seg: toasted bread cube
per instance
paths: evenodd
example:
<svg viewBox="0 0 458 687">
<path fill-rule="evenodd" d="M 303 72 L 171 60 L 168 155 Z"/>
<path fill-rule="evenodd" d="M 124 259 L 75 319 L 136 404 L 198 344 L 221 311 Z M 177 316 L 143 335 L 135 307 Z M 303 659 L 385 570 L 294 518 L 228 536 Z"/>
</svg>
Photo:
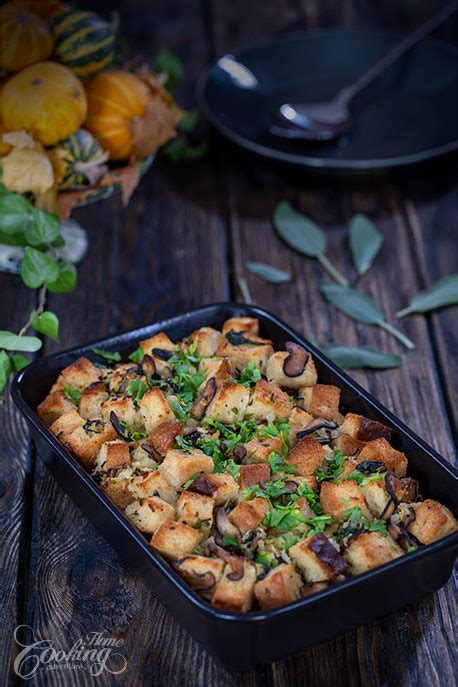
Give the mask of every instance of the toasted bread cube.
<svg viewBox="0 0 458 687">
<path fill-rule="evenodd" d="M 198 356 L 205 357 L 209 357 L 214 355 L 222 336 L 221 332 L 211 327 L 203 327 L 192 333 L 189 338 L 189 341 L 197 346 L 196 351 Z"/>
<path fill-rule="evenodd" d="M 175 568 L 184 580 L 200 594 L 208 599 L 212 594 L 215 586 L 221 577 L 225 566 L 225 562 L 218 558 L 211 558 L 195 554 L 190 554 L 176 562 Z"/>
<path fill-rule="evenodd" d="M 109 441 L 102 444 L 95 462 L 95 466 L 101 470 L 106 471 L 113 469 L 130 465 L 131 461 L 129 447 L 124 441 L 119 439 L 117 440 Z"/>
<path fill-rule="evenodd" d="M 292 404 L 287 394 L 277 387 L 262 379 L 257 382 L 255 386 L 246 410 L 246 415 L 252 417 L 270 422 L 277 419 L 287 419 L 292 411 Z"/>
<path fill-rule="evenodd" d="M 328 454 L 327 448 L 312 438 L 308 437 L 304 437 L 291 449 L 285 458 L 285 463 L 294 466 L 294 471 L 296 475 L 306 476 L 310 475 L 320 466 L 324 459 Z"/>
<path fill-rule="evenodd" d="M 215 395 L 209 404 L 206 411 L 206 417 L 217 419 L 223 423 L 231 423 L 237 420 L 243 420 L 248 402 L 250 397 L 250 391 L 245 386 L 228 381 L 220 380 L 217 384 Z"/>
<path fill-rule="evenodd" d="M 169 520 L 162 523 L 156 531 L 151 540 L 151 546 L 169 560 L 176 561 L 181 559 L 187 554 L 191 553 L 193 549 L 197 547 L 202 538 L 203 534 L 200 530 L 189 526 L 183 523 Z"/>
<path fill-rule="evenodd" d="M 162 376 L 168 373 L 169 368 L 167 362 L 168 358 L 172 356 L 175 352 L 177 347 L 163 331 L 146 340 L 140 341 L 139 345 L 142 350 L 153 358 L 156 368 L 157 373 Z"/>
<path fill-rule="evenodd" d="M 102 375 L 109 388 L 110 394 L 125 393 L 129 383 L 133 379 L 138 378 L 137 369 L 138 366 L 130 362 L 131 363 L 123 363 L 116 365 L 114 369 L 109 368 L 106 372 L 102 372 Z"/>
<path fill-rule="evenodd" d="M 237 499 L 239 492 L 239 485 L 232 476 L 227 473 L 214 473 L 209 476 L 217 489 L 212 493 L 212 497 L 215 501 L 215 505 L 222 505 L 228 501 L 234 501 Z"/>
<path fill-rule="evenodd" d="M 225 358 L 203 358 L 200 363 L 199 367 L 199 371 L 203 373 L 204 377 L 201 387 L 203 387 L 209 378 L 213 377 L 217 380 L 227 380 L 231 375 L 231 369 L 229 361 Z"/>
<path fill-rule="evenodd" d="M 143 429 L 143 421 L 142 416 L 138 409 L 135 406 L 132 398 L 126 396 L 119 398 L 110 398 L 103 403 L 101 407 L 102 417 L 105 422 L 110 422 L 110 418 L 111 412 L 114 412 L 119 420 L 134 428 L 139 430 Z"/>
<path fill-rule="evenodd" d="M 133 450 L 131 454 L 131 464 L 134 469 L 144 473 L 144 472 L 156 470 L 158 466 L 158 462 L 154 460 L 150 454 L 141 445 L 137 445 Z"/>
<path fill-rule="evenodd" d="M 384 520 L 388 519 L 393 513 L 394 509 L 394 505 L 391 501 L 383 479 L 370 482 L 366 486 L 361 486 L 361 490 L 368 506 L 372 514 L 377 518 L 382 518 L 382 513 Z"/>
<path fill-rule="evenodd" d="M 366 460 L 383 462 L 387 469 L 396 473 L 397 477 L 405 477 L 407 469 L 408 461 L 404 453 L 395 449 L 389 444 L 387 440 L 383 438 L 379 438 L 368 442 L 363 448 L 357 457 L 357 462 L 359 463 Z"/>
<path fill-rule="evenodd" d="M 81 394 L 79 406 L 80 415 L 86 419 L 102 419 L 102 405 L 108 398 L 105 382 L 99 381 L 88 386 Z"/>
<path fill-rule="evenodd" d="M 64 447 L 71 452 L 86 469 L 93 469 L 96 457 L 103 443 L 115 439 L 117 435 L 114 429 L 111 425 L 106 425 L 101 433 L 95 434 L 88 434 L 83 427 L 79 427 L 70 433 L 61 435 L 60 440 Z"/>
<path fill-rule="evenodd" d="M 55 392 L 49 393 L 43 401 L 37 406 L 37 413 L 41 419 L 48 427 L 68 411 L 75 410 L 75 404 L 68 399 L 63 389 L 57 389 Z"/>
<path fill-rule="evenodd" d="M 322 483 L 320 494 L 320 503 L 324 512 L 330 514 L 334 520 L 345 520 L 346 516 L 346 512 L 353 508 L 357 507 L 361 509 L 361 514 L 370 520 L 372 517 L 368 508 L 362 492 L 359 486 L 353 481 L 345 481 L 338 483 L 334 483 L 326 481 Z"/>
<path fill-rule="evenodd" d="M 129 483 L 128 490 L 138 499 L 149 497 L 156 496 L 172 505 L 176 504 L 177 496 L 177 491 L 161 474 L 157 469 L 145 475 L 134 476 Z"/>
<path fill-rule="evenodd" d="M 340 450 L 344 456 L 354 456 L 361 449 L 364 444 L 356 439 L 353 438 L 349 435 L 344 433 L 340 433 L 338 437 L 334 440 L 333 445 L 336 450 Z"/>
<path fill-rule="evenodd" d="M 241 501 L 229 514 L 229 520 L 238 528 L 242 535 L 255 529 L 260 525 L 265 515 L 270 509 L 268 501 L 262 497 L 258 497 L 247 501 Z"/>
<path fill-rule="evenodd" d="M 80 416 L 76 409 L 73 406 L 54 421 L 49 428 L 50 432 L 59 438 L 63 435 L 66 435 L 71 433 L 85 424 L 85 420 Z"/>
<path fill-rule="evenodd" d="M 346 565 L 339 553 L 323 533 L 318 534 L 303 540 L 292 546 L 289 550 L 289 556 L 293 562 L 303 575 L 305 579 L 309 583 L 329 581 L 346 572 Z"/>
<path fill-rule="evenodd" d="M 88 359 L 84 357 L 80 357 L 73 363 L 62 370 L 56 382 L 51 391 L 68 386 L 75 388 L 81 391 L 92 383 L 99 381 L 101 374 L 100 370 Z"/>
<path fill-rule="evenodd" d="M 187 452 L 172 449 L 167 453 L 165 458 L 159 467 L 159 471 L 169 483 L 178 488 L 194 475 L 201 472 L 212 473 L 214 466 L 212 458 L 208 456 L 198 449 Z"/>
<path fill-rule="evenodd" d="M 169 420 L 166 420 L 157 425 L 153 431 L 149 434 L 144 443 L 145 443 L 151 446 L 157 459 L 160 460 L 164 457 L 169 450 L 173 448 L 177 436 L 180 435 L 183 428 L 180 422 L 174 418 Z"/>
<path fill-rule="evenodd" d="M 227 338 L 232 336 L 228 333 L 220 342 L 216 351 L 216 355 L 220 357 L 225 357 L 230 361 L 231 369 L 235 374 L 243 370 L 249 363 L 253 363 L 262 371 L 264 371 L 268 360 L 273 353 L 272 341 L 261 338 L 250 333 L 244 333 L 243 336 L 246 340 L 239 343 L 232 342 Z"/>
<path fill-rule="evenodd" d="M 208 533 L 213 523 L 213 511 L 215 504 L 214 499 L 209 496 L 185 490 L 180 495 L 176 504 L 177 514 L 177 520 L 193 527 L 198 527 L 204 533 Z"/>
<path fill-rule="evenodd" d="M 148 434 L 158 427 L 162 422 L 175 420 L 175 416 L 167 402 L 162 391 L 156 387 L 147 391 L 139 402 L 140 411 Z"/>
<path fill-rule="evenodd" d="M 407 528 L 409 532 L 413 534 L 420 543 L 424 544 L 428 544 L 452 533 L 457 529 L 457 522 L 450 510 L 440 503 L 431 499 L 427 499 L 415 506 L 415 519 Z"/>
<path fill-rule="evenodd" d="M 294 377 L 288 376 L 284 373 L 284 363 L 290 354 L 285 351 L 276 351 L 271 356 L 267 362 L 266 369 L 266 375 L 267 381 L 279 386 L 294 389 L 299 389 L 305 387 L 311 387 L 317 383 L 317 374 L 315 365 L 312 356 L 309 354 L 303 371 L 298 375 Z"/>
<path fill-rule="evenodd" d="M 316 478 L 312 475 L 303 476 L 297 475 L 293 475 L 289 474 L 283 478 L 290 482 L 294 482 L 300 486 L 301 484 L 305 484 L 312 490 L 316 492 L 318 491 L 318 486 Z"/>
<path fill-rule="evenodd" d="M 316 421 L 311 414 L 306 411 L 298 406 L 295 406 L 293 409 L 289 418 L 290 428 L 290 443 L 292 447 L 298 440 L 297 433 L 305 429 L 312 423 L 316 423 Z"/>
<path fill-rule="evenodd" d="M 299 398 L 302 400 L 305 410 L 315 417 L 327 420 L 339 420 L 341 416 L 339 411 L 340 395 L 341 392 L 339 388 L 333 385 L 320 384 L 316 384 L 312 387 L 302 387 L 299 391 Z"/>
<path fill-rule="evenodd" d="M 352 413 L 347 413 L 340 427 L 341 432 L 360 442 L 367 442 L 375 439 L 382 438 L 389 440 L 394 431 L 380 422 Z"/>
<path fill-rule="evenodd" d="M 291 564 L 284 563 L 274 568 L 261 580 L 256 583 L 254 589 L 254 593 L 261 609 L 270 609 L 290 603 L 300 597 L 300 590 L 302 586 L 302 581 L 300 577 L 296 572 Z"/>
<path fill-rule="evenodd" d="M 267 436 L 265 437 L 255 437 L 244 445 L 247 452 L 246 460 L 250 463 L 266 463 L 271 452 L 280 453 L 283 446 L 282 438 L 280 436 L 274 437 Z"/>
<path fill-rule="evenodd" d="M 216 585 L 212 600 L 213 605 L 223 610 L 244 612 L 249 611 L 253 603 L 254 591 L 254 587 L 256 579 L 256 567 L 252 562 L 237 558 L 233 565 L 230 560 L 225 568 L 222 576 Z M 242 570 L 239 572 L 241 566 Z"/>
<path fill-rule="evenodd" d="M 270 466 L 266 463 L 255 463 L 248 465 L 242 465 L 240 468 L 240 487 L 242 490 L 256 484 L 263 485 L 267 484 L 270 480 Z"/>
<path fill-rule="evenodd" d="M 225 335 L 230 331 L 238 332 L 242 331 L 257 336 L 259 333 L 259 321 L 257 318 L 243 317 L 235 317 L 229 319 L 224 322 L 222 329 L 222 334 Z"/>
<path fill-rule="evenodd" d="M 134 501 L 125 508 L 125 514 L 134 525 L 144 534 L 154 534 L 161 524 L 168 520 L 172 520 L 175 516 L 175 508 L 165 501 L 157 497 L 144 498 L 139 501 Z"/>
<path fill-rule="evenodd" d="M 101 482 L 101 488 L 115 505 L 120 509 L 124 511 L 128 505 L 135 500 L 134 495 L 128 490 L 129 482 L 129 478 L 125 477 L 110 477 Z"/>
<path fill-rule="evenodd" d="M 403 555 L 403 551 L 394 541 L 389 535 L 385 536 L 378 532 L 361 532 L 357 537 L 353 539 L 345 551 L 344 556 L 350 567 L 350 573 L 353 575 L 361 574 L 395 559 Z"/>
</svg>

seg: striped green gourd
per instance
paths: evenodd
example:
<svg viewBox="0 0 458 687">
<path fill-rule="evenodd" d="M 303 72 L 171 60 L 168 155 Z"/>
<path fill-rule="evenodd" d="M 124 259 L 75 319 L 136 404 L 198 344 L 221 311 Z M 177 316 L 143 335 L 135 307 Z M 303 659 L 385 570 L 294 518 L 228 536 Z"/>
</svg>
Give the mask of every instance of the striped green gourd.
<svg viewBox="0 0 458 687">
<path fill-rule="evenodd" d="M 94 185 L 107 170 L 105 163 L 109 157 L 109 153 L 104 151 L 97 139 L 87 130 L 80 128 L 71 136 L 60 142 L 53 148 L 49 152 L 57 176 L 59 190 L 65 190 L 83 188 Z"/>
</svg>

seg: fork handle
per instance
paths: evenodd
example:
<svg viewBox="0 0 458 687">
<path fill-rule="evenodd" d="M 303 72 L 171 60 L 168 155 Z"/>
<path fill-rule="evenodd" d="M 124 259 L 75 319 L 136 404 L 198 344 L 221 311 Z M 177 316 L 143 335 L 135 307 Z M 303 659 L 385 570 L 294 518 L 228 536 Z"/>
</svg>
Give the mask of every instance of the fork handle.
<svg viewBox="0 0 458 687">
<path fill-rule="evenodd" d="M 344 104 L 348 104 L 353 97 L 362 90 L 400 57 L 441 24 L 458 9 L 458 0 L 453 0 L 428 20 L 407 36 L 403 40 L 397 44 L 377 62 L 373 65 L 365 72 L 352 84 L 341 91 L 339 100 Z"/>
</svg>

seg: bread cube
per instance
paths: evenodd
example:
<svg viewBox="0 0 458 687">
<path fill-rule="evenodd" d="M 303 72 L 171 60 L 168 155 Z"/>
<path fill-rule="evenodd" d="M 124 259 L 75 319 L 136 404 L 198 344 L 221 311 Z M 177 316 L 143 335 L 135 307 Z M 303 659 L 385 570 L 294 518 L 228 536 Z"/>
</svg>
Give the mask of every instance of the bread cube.
<svg viewBox="0 0 458 687">
<path fill-rule="evenodd" d="M 204 381 L 202 382 L 201 389 L 205 384 L 205 383 L 209 378 L 213 377 L 217 380 L 227 380 L 231 375 L 231 370 L 229 362 L 226 358 L 203 358 L 200 363 L 199 367 L 199 371 L 203 373 L 204 377 Z"/>
<path fill-rule="evenodd" d="M 211 558 L 195 554 L 189 554 L 175 563 L 175 568 L 180 575 L 193 589 L 206 598 L 211 597 L 215 586 L 221 577 L 225 566 L 225 562 L 218 558 Z"/>
<path fill-rule="evenodd" d="M 129 482 L 128 489 L 133 495 L 137 499 L 156 496 L 165 501 L 171 505 L 175 505 L 177 498 L 177 491 L 161 474 L 158 469 L 145 475 L 134 476 Z"/>
<path fill-rule="evenodd" d="M 214 355 L 222 336 L 221 332 L 211 327 L 203 327 L 192 333 L 189 338 L 190 343 L 197 345 L 196 351 L 199 356 L 204 357 L 209 357 Z"/>
<path fill-rule="evenodd" d="M 382 423 L 353 413 L 347 413 L 340 427 L 341 432 L 360 442 L 367 442 L 375 439 L 382 438 L 389 440 L 393 434 L 393 430 Z"/>
<path fill-rule="evenodd" d="M 298 406 L 294 406 L 294 407 L 289 418 L 290 428 L 290 443 L 292 447 L 298 440 L 297 433 L 304 430 L 312 423 L 317 423 L 313 416 L 303 409 Z"/>
<path fill-rule="evenodd" d="M 248 402 L 250 397 L 250 391 L 245 386 L 224 380 L 220 380 L 216 382 L 216 393 L 207 408 L 205 415 L 210 418 L 216 419 L 223 423 L 231 423 L 237 420 L 243 420 Z"/>
<path fill-rule="evenodd" d="M 176 504 L 177 516 L 177 520 L 193 527 L 197 527 L 207 535 L 213 523 L 213 511 L 215 504 L 214 499 L 209 496 L 185 490 L 180 495 Z"/>
<path fill-rule="evenodd" d="M 220 342 L 216 351 L 217 356 L 227 358 L 230 363 L 232 372 L 236 374 L 244 369 L 250 362 L 254 363 L 262 371 L 264 371 L 268 360 L 273 353 L 272 341 L 258 337 L 248 333 L 242 336 L 246 338 L 246 342 L 242 341 L 240 344 L 236 343 L 232 343 L 227 338 L 223 338 Z"/>
<path fill-rule="evenodd" d="M 428 544 L 433 542 L 454 532 L 457 528 L 457 522 L 450 510 L 440 503 L 431 499 L 427 499 L 419 504 L 412 504 L 415 509 L 415 519 L 407 528 L 410 533 L 414 535 L 419 542 L 423 544 Z"/>
<path fill-rule="evenodd" d="M 364 443 L 359 441 L 344 433 L 340 433 L 338 437 L 333 441 L 333 446 L 336 450 L 340 450 L 344 456 L 353 456 L 357 454 L 360 449 L 364 446 Z"/>
<path fill-rule="evenodd" d="M 75 410 L 75 404 L 68 399 L 63 389 L 57 389 L 55 392 L 49 393 L 43 401 L 37 406 L 37 413 L 40 418 L 48 427 L 51 425 L 66 412 L 71 410 Z"/>
<path fill-rule="evenodd" d="M 167 402 L 162 391 L 156 387 L 147 391 L 139 402 L 140 412 L 142 416 L 147 433 L 150 434 L 162 423 L 166 421 L 175 421 L 175 416 Z"/>
<path fill-rule="evenodd" d="M 299 391 L 299 397 L 302 401 L 304 409 L 315 417 L 327 420 L 339 420 L 341 416 L 339 410 L 340 396 L 341 390 L 337 387 L 333 385 L 320 384 L 316 384 L 311 387 L 302 387 Z"/>
<path fill-rule="evenodd" d="M 162 376 L 168 374 L 169 368 L 167 361 L 175 352 L 177 347 L 163 331 L 153 336 L 140 342 L 139 345 L 142 350 L 153 358 L 156 368 L 157 373 Z"/>
<path fill-rule="evenodd" d="M 390 496 L 386 488 L 384 480 L 382 479 L 370 482 L 366 486 L 361 486 L 361 490 L 368 506 L 372 514 L 377 518 L 382 518 L 382 513 L 385 521 L 394 513 L 394 504 L 390 500 Z"/>
<path fill-rule="evenodd" d="M 170 520 L 161 523 L 151 539 L 151 546 L 169 560 L 177 561 L 193 551 L 193 549 L 197 547 L 201 540 L 203 535 L 200 530 L 189 526 L 183 523 Z"/>
<path fill-rule="evenodd" d="M 246 410 L 246 415 L 252 417 L 270 422 L 276 420 L 288 418 L 292 410 L 292 404 L 287 394 L 277 387 L 261 379 L 256 384 L 253 391 Z"/>
<path fill-rule="evenodd" d="M 212 458 L 208 456 L 198 449 L 186 452 L 173 449 L 167 452 L 165 459 L 159 466 L 159 471 L 167 481 L 175 487 L 179 487 L 191 478 L 192 476 L 202 472 L 207 473 L 212 473 L 214 466 Z"/>
<path fill-rule="evenodd" d="M 270 466 L 266 463 L 255 463 L 250 465 L 242 465 L 240 468 L 240 487 L 242 490 L 256 484 L 261 485 L 267 484 L 270 480 Z"/>
<path fill-rule="evenodd" d="M 123 363 L 119 364 L 114 368 L 102 373 L 104 380 L 107 384 L 111 395 L 119 393 L 125 393 L 130 381 L 138 377 L 137 371 L 139 366 L 131 363 Z"/>
<path fill-rule="evenodd" d="M 338 551 L 323 533 L 318 533 L 313 536 L 303 540 L 292 546 L 289 550 L 289 555 L 291 559 L 303 575 L 306 581 L 310 583 L 330 581 L 342 574 L 346 572 L 347 566 L 345 562 Z"/>
<path fill-rule="evenodd" d="M 80 415 L 86 419 L 102 419 L 102 405 L 108 398 L 105 382 L 99 381 L 88 386 L 81 394 L 79 405 L 79 409 Z"/>
<path fill-rule="evenodd" d="M 118 419 L 133 428 L 139 430 L 143 430 L 143 419 L 141 414 L 134 404 L 132 398 L 126 396 L 119 398 L 110 398 L 103 403 L 101 407 L 102 417 L 105 422 L 110 422 L 111 412 L 114 412 Z"/>
<path fill-rule="evenodd" d="M 279 386 L 294 389 L 299 389 L 305 387 L 310 387 L 316 384 L 317 380 L 317 374 L 315 365 L 311 354 L 308 354 L 301 372 L 295 376 L 289 376 L 285 374 L 284 368 L 285 362 L 291 354 L 286 351 L 278 351 L 273 353 L 267 362 L 266 369 L 266 375 L 267 381 Z"/>
<path fill-rule="evenodd" d="M 52 388 L 51 391 L 68 386 L 75 388 L 81 391 L 92 383 L 99 381 L 101 374 L 100 370 L 88 359 L 84 357 L 80 357 L 73 363 L 62 370 L 55 384 Z"/>
<path fill-rule="evenodd" d="M 69 434 L 85 424 L 85 420 L 78 413 L 73 405 L 70 409 L 65 412 L 54 421 L 49 428 L 50 432 L 59 439 L 63 435 Z"/>
<path fill-rule="evenodd" d="M 164 457 L 169 450 L 173 448 L 177 436 L 180 435 L 183 428 L 180 422 L 174 418 L 169 420 L 166 420 L 157 425 L 153 431 L 147 436 L 144 443 L 148 444 L 153 450 L 155 456 L 160 460 Z"/>
<path fill-rule="evenodd" d="M 318 486 L 316 478 L 312 475 L 303 476 L 297 475 L 293 475 L 289 474 L 283 478 L 290 482 L 295 482 L 299 486 L 305 484 L 312 490 L 316 492 L 318 491 Z"/>
<path fill-rule="evenodd" d="M 162 523 L 168 520 L 172 520 L 175 516 L 175 508 L 165 501 L 157 497 L 149 497 L 131 503 L 126 507 L 124 512 L 129 519 L 142 533 L 151 535 L 154 534 Z"/>
<path fill-rule="evenodd" d="M 402 550 L 389 535 L 385 536 L 378 532 L 360 532 L 351 542 L 344 552 L 344 557 L 350 567 L 350 574 L 355 575 L 360 574 L 396 559 L 404 554 Z"/>
<path fill-rule="evenodd" d="M 215 505 L 222 505 L 229 501 L 229 502 L 234 501 L 237 499 L 239 492 L 239 485 L 232 476 L 227 473 L 213 473 L 207 476 L 211 481 L 215 488 L 211 495 L 215 502 Z"/>
<path fill-rule="evenodd" d="M 302 586 L 302 581 L 300 577 L 296 572 L 291 564 L 284 563 L 270 570 L 266 576 L 255 584 L 254 594 L 262 610 L 266 610 L 290 603 L 300 597 L 300 590 Z"/>
<path fill-rule="evenodd" d="M 363 448 L 356 459 L 358 463 L 366 460 L 383 462 L 387 470 L 395 472 L 398 477 L 405 477 L 407 469 L 408 461 L 404 453 L 395 449 L 389 444 L 387 440 L 383 438 L 379 438 L 368 442 Z"/>
<path fill-rule="evenodd" d="M 246 462 L 251 463 L 266 463 L 271 452 L 281 453 L 283 446 L 282 438 L 280 436 L 274 437 L 267 436 L 265 437 L 255 437 L 245 444 L 244 446 L 247 451 Z"/>
<path fill-rule="evenodd" d="M 242 331 L 257 336 L 259 333 L 259 321 L 257 318 L 245 317 L 235 317 L 229 319 L 224 322 L 222 329 L 222 334 L 225 335 L 230 331 L 238 332 Z"/>
<path fill-rule="evenodd" d="M 321 464 L 328 453 L 327 448 L 312 438 L 308 437 L 304 437 L 298 441 L 296 445 L 291 449 L 285 458 L 285 463 L 294 466 L 294 471 L 296 475 L 307 476 L 311 475 Z"/>
<path fill-rule="evenodd" d="M 129 482 L 129 478 L 125 477 L 119 477 L 107 477 L 101 484 L 101 488 L 112 502 L 121 510 L 125 510 L 127 506 L 135 500 L 134 495 L 128 490 Z"/>
<path fill-rule="evenodd" d="M 265 515 L 270 509 L 269 503 L 266 499 L 259 497 L 246 501 L 241 501 L 229 514 L 229 520 L 238 528 L 242 535 L 255 529 L 260 525 Z"/>
<path fill-rule="evenodd" d="M 361 514 L 371 521 L 372 518 L 360 487 L 353 481 L 346 481 L 335 483 L 326 481 L 322 483 L 320 493 L 320 503 L 324 512 L 330 514 L 334 520 L 345 520 L 347 516 L 345 512 L 357 507 L 361 509 Z"/>
<path fill-rule="evenodd" d="M 156 470 L 158 466 L 158 462 L 154 460 L 150 453 L 147 452 L 141 445 L 137 445 L 131 452 L 131 461 L 132 467 L 142 473 L 147 473 L 145 472 Z"/>
<path fill-rule="evenodd" d="M 251 562 L 237 557 L 233 557 L 226 566 L 222 576 L 217 584 L 211 601 L 213 605 L 223 610 L 245 612 L 251 609 L 254 596 L 254 587 L 256 579 L 256 566 Z"/>
<path fill-rule="evenodd" d="M 113 440 L 117 437 L 115 430 L 111 425 L 106 425 L 100 433 L 89 434 L 83 427 L 79 427 L 69 434 L 62 434 L 60 438 L 62 445 L 76 457 L 78 461 L 88 470 L 92 470 L 98 453 L 103 443 Z"/>
<path fill-rule="evenodd" d="M 129 447 L 124 441 L 119 439 L 117 440 L 109 441 L 102 444 L 95 462 L 95 466 L 100 470 L 105 471 L 125 466 L 130 465 L 131 461 Z"/>
</svg>

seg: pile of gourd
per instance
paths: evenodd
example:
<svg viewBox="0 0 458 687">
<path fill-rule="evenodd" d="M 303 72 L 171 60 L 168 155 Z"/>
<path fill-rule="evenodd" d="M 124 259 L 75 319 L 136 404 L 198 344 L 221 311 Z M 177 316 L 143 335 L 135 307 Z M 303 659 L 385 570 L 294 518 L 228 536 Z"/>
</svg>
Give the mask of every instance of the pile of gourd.
<svg viewBox="0 0 458 687">
<path fill-rule="evenodd" d="M 107 172 L 107 161 L 125 161 L 126 165 L 135 164 L 174 136 L 179 112 L 159 80 L 149 71 L 135 73 L 122 69 L 112 69 L 116 37 L 116 25 L 93 12 L 82 11 L 60 2 L 14 0 L 0 7 L 0 164 L 2 168 L 2 183 L 11 190 L 44 198 L 51 191 L 82 189 L 96 185 Z M 32 171 L 34 160 L 41 173 L 34 178 Z M 25 170 L 19 163 L 29 160 L 29 167 Z M 48 160 L 47 175 L 43 155 Z M 42 155 L 40 168 L 37 155 Z"/>
</svg>

